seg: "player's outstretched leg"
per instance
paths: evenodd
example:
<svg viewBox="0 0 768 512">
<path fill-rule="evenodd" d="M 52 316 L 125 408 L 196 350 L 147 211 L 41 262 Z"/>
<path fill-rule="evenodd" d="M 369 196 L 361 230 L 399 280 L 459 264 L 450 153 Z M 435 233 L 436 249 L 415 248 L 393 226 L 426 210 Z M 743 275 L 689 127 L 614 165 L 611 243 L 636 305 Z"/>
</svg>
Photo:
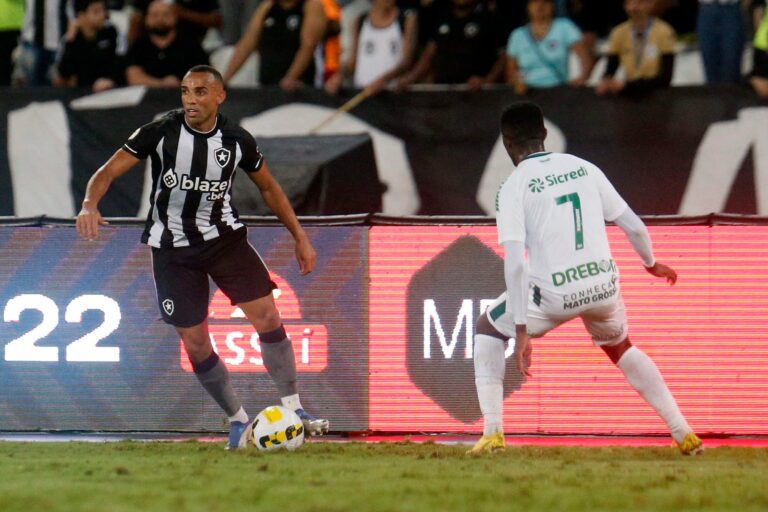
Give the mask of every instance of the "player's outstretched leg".
<svg viewBox="0 0 768 512">
<path fill-rule="evenodd" d="M 294 350 L 291 342 L 287 336 L 283 325 L 272 331 L 259 333 L 263 362 L 278 390 L 283 406 L 295 411 L 302 421 L 306 434 L 310 436 L 320 436 L 329 432 L 329 420 L 316 418 L 305 411 L 300 402 L 297 387 L 297 379 Z"/>
<path fill-rule="evenodd" d="M 478 322 L 477 333 L 474 338 L 474 358 L 475 380 L 479 403 L 484 419 L 484 428 L 483 437 L 466 453 L 471 454 L 480 454 L 502 450 L 506 447 L 503 431 L 503 384 L 505 372 L 505 342 L 501 334 L 494 329 L 483 314 Z M 496 336 L 490 334 L 495 332 Z"/>
<path fill-rule="evenodd" d="M 674 439 L 683 455 L 694 455 L 703 452 L 703 444 L 690 427 L 680 410 L 657 367 L 650 357 L 638 348 L 632 345 L 628 338 L 617 345 L 603 348 L 612 360 L 621 370 L 630 384 L 656 411 L 666 423 Z"/>
</svg>

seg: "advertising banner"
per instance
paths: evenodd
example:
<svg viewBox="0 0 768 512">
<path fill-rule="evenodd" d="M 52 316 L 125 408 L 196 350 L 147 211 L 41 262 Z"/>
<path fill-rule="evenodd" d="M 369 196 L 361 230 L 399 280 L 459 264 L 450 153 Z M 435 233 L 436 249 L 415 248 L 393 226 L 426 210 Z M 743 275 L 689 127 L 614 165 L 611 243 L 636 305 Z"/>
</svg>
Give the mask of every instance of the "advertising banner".
<svg viewBox="0 0 768 512">
<path fill-rule="evenodd" d="M 473 326 L 488 304 L 505 289 L 501 254 L 493 225 L 306 226 L 319 255 L 316 271 L 301 277 L 294 259 L 292 239 L 283 227 L 249 227 L 249 240 L 265 259 L 278 286 L 275 299 L 295 349 L 302 402 L 311 410 L 330 418 L 335 431 L 422 432 L 480 432 L 482 421 L 473 381 Z M 80 241 L 71 226 L 5 227 L 0 230 L 0 430 L 206 431 L 224 429 L 224 415 L 196 381 L 175 330 L 160 320 L 148 249 L 137 242 L 140 228 L 125 226 L 105 229 L 99 242 Z M 768 435 L 768 297 L 768 227 L 764 226 L 650 226 L 656 257 L 679 271 L 679 282 L 672 287 L 646 273 L 622 231 L 610 226 L 609 237 L 627 309 L 631 341 L 653 358 L 692 426 L 701 434 Z M 533 341 L 533 376 L 522 382 L 511 364 L 512 344 L 507 347 L 507 377 L 505 383 L 505 428 L 512 433 L 569 434 L 665 434 L 666 426 L 626 382 L 622 374 L 591 341 L 578 318 Z M 258 337 L 238 309 L 212 284 L 209 319 L 211 340 L 228 367 L 236 389 L 250 413 L 279 400 L 261 361 Z M 573 302 L 592 300 L 589 290 L 569 298 Z"/>
<path fill-rule="evenodd" d="M 152 274 L 149 248 L 138 243 L 141 230 L 133 227 L 104 228 L 99 242 L 81 241 L 72 227 L 0 227 L 0 430 L 169 430 L 192 431 L 223 429 L 224 414 L 197 382 L 176 331 L 160 319 Z M 273 295 L 294 345 L 302 403 L 308 409 L 331 419 L 335 429 L 360 430 L 367 427 L 367 228 L 358 227 L 307 227 L 319 255 L 317 270 L 308 276 L 300 276 L 290 233 L 280 227 L 251 227 L 248 240 L 259 251 L 279 287 Z M 261 408 L 280 402 L 275 387 L 263 367 L 257 335 L 244 316 L 212 283 L 209 321 L 211 342 L 229 368 L 235 388 L 249 413 L 255 415 Z"/>
<path fill-rule="evenodd" d="M 673 287 L 649 275 L 619 228 L 609 228 L 609 235 L 628 314 L 630 339 L 656 362 L 691 425 L 699 433 L 768 434 L 768 374 L 765 370 L 768 357 L 768 228 L 752 226 L 662 226 L 650 228 L 657 258 L 679 271 L 679 282 Z M 494 226 L 442 226 L 384 227 L 373 227 L 370 236 L 370 428 L 375 431 L 482 432 L 482 421 L 474 384 L 472 327 L 487 304 L 505 289 L 501 254 Z M 533 341 L 532 377 L 523 382 L 511 362 L 512 345 L 507 350 L 504 422 L 506 432 L 554 434 L 666 434 L 666 425 L 626 382 L 622 374 L 592 342 L 578 318 Z M 588 294 L 572 300 L 589 300 Z"/>
</svg>

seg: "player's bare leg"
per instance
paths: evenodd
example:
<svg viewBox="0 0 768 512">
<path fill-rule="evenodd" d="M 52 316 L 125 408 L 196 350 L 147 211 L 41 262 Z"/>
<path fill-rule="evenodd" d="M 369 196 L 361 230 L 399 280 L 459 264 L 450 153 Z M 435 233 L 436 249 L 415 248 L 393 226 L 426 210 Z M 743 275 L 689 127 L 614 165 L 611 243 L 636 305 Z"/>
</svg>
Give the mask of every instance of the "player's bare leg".
<svg viewBox="0 0 768 512">
<path fill-rule="evenodd" d="M 255 328 L 259 336 L 263 361 L 266 368 L 277 388 L 283 406 L 295 411 L 302 420 L 307 435 L 314 436 L 319 436 L 327 433 L 329 429 L 329 420 L 316 418 L 304 410 L 300 401 L 297 386 L 297 375 L 293 345 L 287 336 L 273 298 L 271 294 L 264 297 L 238 305 Z"/>
<path fill-rule="evenodd" d="M 503 450 L 505 446 L 502 415 L 503 409 L 503 384 L 505 373 L 505 343 L 507 338 L 493 327 L 484 313 L 478 320 L 474 342 L 474 358 L 475 380 L 479 403 L 484 419 L 484 428 L 483 437 L 466 453 L 471 454 L 480 454 Z"/>
<path fill-rule="evenodd" d="M 204 388 L 226 413 L 230 422 L 230 434 L 227 449 L 234 449 L 245 446 L 250 432 L 250 422 L 231 384 L 228 369 L 213 350 L 209 337 L 207 320 L 200 324 L 190 327 L 175 327 L 183 342 L 195 374 Z"/>
<path fill-rule="evenodd" d="M 651 405 L 666 423 L 681 452 L 685 455 L 693 455 L 703 452 L 702 442 L 691 429 L 681 412 L 657 367 L 650 357 L 638 348 L 632 345 L 628 337 L 616 345 L 601 347 L 613 362 L 621 369 L 630 385 Z"/>
</svg>

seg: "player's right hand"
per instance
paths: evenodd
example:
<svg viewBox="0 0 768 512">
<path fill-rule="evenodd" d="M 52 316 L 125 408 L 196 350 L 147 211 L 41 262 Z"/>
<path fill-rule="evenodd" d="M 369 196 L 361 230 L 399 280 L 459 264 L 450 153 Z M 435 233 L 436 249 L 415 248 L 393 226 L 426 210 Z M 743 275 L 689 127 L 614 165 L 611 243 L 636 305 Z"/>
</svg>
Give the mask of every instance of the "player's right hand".
<svg viewBox="0 0 768 512">
<path fill-rule="evenodd" d="M 107 220 L 103 219 L 98 209 L 84 206 L 76 218 L 76 227 L 79 235 L 83 238 L 90 241 L 97 239 L 100 225 L 104 226 L 108 225 Z"/>
<path fill-rule="evenodd" d="M 664 278 L 670 285 L 674 285 L 677 280 L 677 273 L 670 267 L 666 265 L 657 262 L 651 267 L 645 267 L 646 271 L 652 275 L 656 277 Z"/>
<path fill-rule="evenodd" d="M 316 264 L 317 255 L 311 243 L 307 237 L 304 236 L 299 238 L 296 242 L 295 255 L 300 267 L 300 274 L 305 275 L 312 272 Z"/>
<path fill-rule="evenodd" d="M 515 340 L 514 352 L 513 356 L 519 371 L 521 375 L 529 377 L 531 376 L 529 369 L 531 365 L 532 347 L 529 336 L 526 331 L 517 330 Z"/>
</svg>

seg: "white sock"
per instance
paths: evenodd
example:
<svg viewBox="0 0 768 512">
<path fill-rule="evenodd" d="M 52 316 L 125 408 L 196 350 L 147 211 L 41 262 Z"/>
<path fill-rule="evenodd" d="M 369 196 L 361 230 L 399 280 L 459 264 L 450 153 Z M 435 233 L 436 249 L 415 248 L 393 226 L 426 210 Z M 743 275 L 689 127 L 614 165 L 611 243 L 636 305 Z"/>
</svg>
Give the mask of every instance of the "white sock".
<svg viewBox="0 0 768 512">
<path fill-rule="evenodd" d="M 477 333 L 474 338 L 474 358 L 475 380 L 479 403 L 484 419 L 484 435 L 490 435 L 497 432 L 503 432 L 503 421 L 502 417 L 503 405 L 503 383 L 505 372 L 504 342 L 497 338 Z"/>
<path fill-rule="evenodd" d="M 299 394 L 295 394 L 287 396 L 281 398 L 281 402 L 283 406 L 293 411 L 299 409 L 303 409 L 299 398 Z"/>
<path fill-rule="evenodd" d="M 622 355 L 617 364 L 630 384 L 656 411 L 666 423 L 675 441 L 681 442 L 688 433 L 693 432 L 679 409 L 660 372 L 655 364 L 649 356 L 633 345 Z"/>
<path fill-rule="evenodd" d="M 240 408 L 234 415 L 229 417 L 229 419 L 230 423 L 235 421 L 243 423 L 247 422 L 249 420 L 248 416 L 243 407 L 240 407 Z"/>
</svg>

